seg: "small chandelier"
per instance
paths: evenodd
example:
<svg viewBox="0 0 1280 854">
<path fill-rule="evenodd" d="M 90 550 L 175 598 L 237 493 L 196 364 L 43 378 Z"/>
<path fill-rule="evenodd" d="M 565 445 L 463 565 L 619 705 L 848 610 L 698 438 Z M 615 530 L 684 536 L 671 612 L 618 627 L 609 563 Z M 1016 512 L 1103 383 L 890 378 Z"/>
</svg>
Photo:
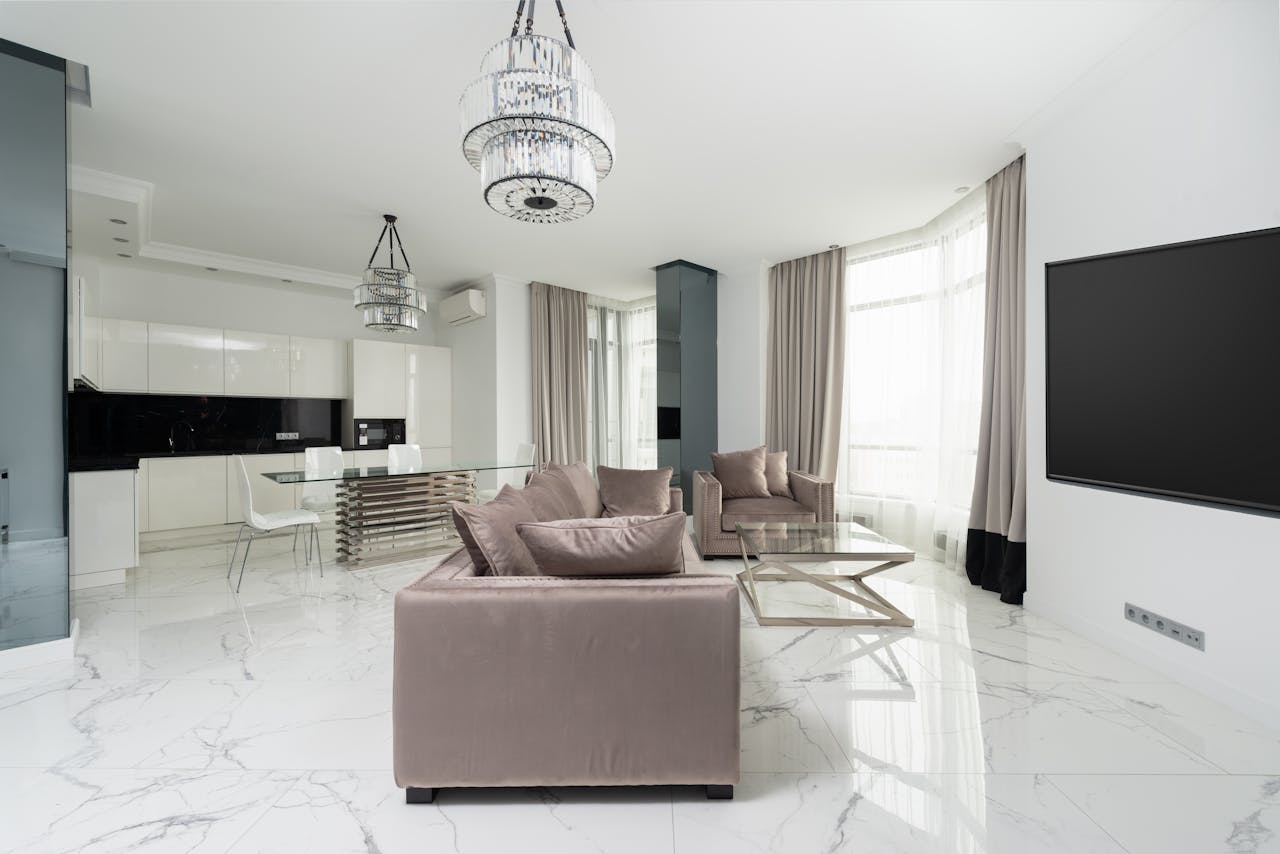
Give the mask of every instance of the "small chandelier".
<svg viewBox="0 0 1280 854">
<path fill-rule="evenodd" d="M 416 278 L 412 272 L 395 224 L 398 217 L 386 213 L 383 217 L 385 223 L 360 284 L 353 291 L 355 308 L 363 310 L 363 324 L 367 328 L 390 332 L 416 331 L 419 326 L 419 316 L 426 308 L 424 296 L 416 287 Z M 388 234 L 389 264 L 385 267 L 375 266 L 375 258 Z M 395 252 L 399 244 L 404 270 L 395 266 Z"/>
<path fill-rule="evenodd" d="M 479 171 L 485 200 L 493 210 L 520 221 L 544 223 L 564 222 L 582 218 L 594 208 L 598 181 L 608 176 L 615 159 L 614 121 L 610 109 L 594 88 L 593 74 L 575 49 L 561 1 L 555 0 L 564 29 L 565 41 L 532 34 L 535 0 L 529 0 L 524 35 L 518 33 L 527 0 L 519 0 L 512 34 L 490 49 L 481 60 L 481 76 L 467 87 L 460 100 L 463 153 L 470 164 Z"/>
</svg>

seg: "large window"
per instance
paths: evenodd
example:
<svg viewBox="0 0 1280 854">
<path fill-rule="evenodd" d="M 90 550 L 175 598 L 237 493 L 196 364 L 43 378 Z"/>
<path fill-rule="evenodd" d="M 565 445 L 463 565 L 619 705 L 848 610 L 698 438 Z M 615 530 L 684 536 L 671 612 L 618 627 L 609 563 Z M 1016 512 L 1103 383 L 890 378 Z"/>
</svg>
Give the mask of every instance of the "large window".
<svg viewBox="0 0 1280 854">
<path fill-rule="evenodd" d="M 985 204 L 978 191 L 922 229 L 847 249 L 846 291 L 849 315 L 846 336 L 846 377 L 841 459 L 836 483 L 839 518 L 864 521 L 885 535 L 951 566 L 962 564 L 976 461 L 982 386 L 986 237 Z"/>
<path fill-rule="evenodd" d="M 653 300 L 630 303 L 605 302 L 594 298 L 588 305 L 588 429 L 589 465 L 594 469 L 596 465 L 631 468 L 655 468 L 657 463 L 656 398 L 656 308 Z"/>
</svg>

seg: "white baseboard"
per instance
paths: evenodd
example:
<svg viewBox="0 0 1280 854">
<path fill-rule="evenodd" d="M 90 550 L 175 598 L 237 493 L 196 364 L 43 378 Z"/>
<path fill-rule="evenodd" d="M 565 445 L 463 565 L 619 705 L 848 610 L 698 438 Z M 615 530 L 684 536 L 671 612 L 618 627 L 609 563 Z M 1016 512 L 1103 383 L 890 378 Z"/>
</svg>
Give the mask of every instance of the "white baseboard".
<svg viewBox="0 0 1280 854">
<path fill-rule="evenodd" d="M 1188 666 L 1186 661 L 1141 647 L 1136 647 L 1128 637 L 1113 628 L 1062 610 L 1050 603 L 1035 601 L 1029 592 L 1024 597 L 1024 605 L 1028 611 L 1053 621 L 1139 664 L 1150 667 L 1177 682 L 1199 691 L 1266 726 L 1272 726 L 1280 716 L 1280 708 L 1246 691 L 1222 681 L 1214 675 L 1194 666 Z"/>
<path fill-rule="evenodd" d="M 126 568 L 120 568 L 89 573 L 75 574 L 70 575 L 70 586 L 72 590 L 78 590 L 122 583 L 126 581 L 127 572 Z"/>
<path fill-rule="evenodd" d="M 79 630 L 79 619 L 75 618 L 71 620 L 69 636 L 66 638 L 0 651 L 0 674 L 35 666 L 73 659 Z"/>
</svg>

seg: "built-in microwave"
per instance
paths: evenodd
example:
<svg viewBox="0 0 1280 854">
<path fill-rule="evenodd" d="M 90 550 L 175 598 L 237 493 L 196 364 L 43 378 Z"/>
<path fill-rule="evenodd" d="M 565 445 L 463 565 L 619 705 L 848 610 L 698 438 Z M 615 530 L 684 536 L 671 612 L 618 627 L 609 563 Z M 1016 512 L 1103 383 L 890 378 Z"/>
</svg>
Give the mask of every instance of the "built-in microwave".
<svg viewBox="0 0 1280 854">
<path fill-rule="evenodd" d="M 390 444 L 401 444 L 405 442 L 406 428 L 404 419 L 356 418 L 354 422 L 354 450 L 374 450 L 386 449 Z"/>
</svg>

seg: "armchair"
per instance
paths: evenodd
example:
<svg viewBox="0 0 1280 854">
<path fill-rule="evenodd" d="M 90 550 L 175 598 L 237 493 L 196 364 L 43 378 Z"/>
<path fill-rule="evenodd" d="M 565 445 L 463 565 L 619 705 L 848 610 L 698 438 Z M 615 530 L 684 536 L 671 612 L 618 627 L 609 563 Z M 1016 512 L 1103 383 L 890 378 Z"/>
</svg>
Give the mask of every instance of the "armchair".
<svg viewBox="0 0 1280 854">
<path fill-rule="evenodd" d="M 834 522 L 834 483 L 797 470 L 788 472 L 788 482 L 794 498 L 783 497 L 722 499 L 721 485 L 711 472 L 694 471 L 692 509 L 695 544 L 702 557 L 741 554 L 735 525 L 739 522 Z"/>
</svg>

